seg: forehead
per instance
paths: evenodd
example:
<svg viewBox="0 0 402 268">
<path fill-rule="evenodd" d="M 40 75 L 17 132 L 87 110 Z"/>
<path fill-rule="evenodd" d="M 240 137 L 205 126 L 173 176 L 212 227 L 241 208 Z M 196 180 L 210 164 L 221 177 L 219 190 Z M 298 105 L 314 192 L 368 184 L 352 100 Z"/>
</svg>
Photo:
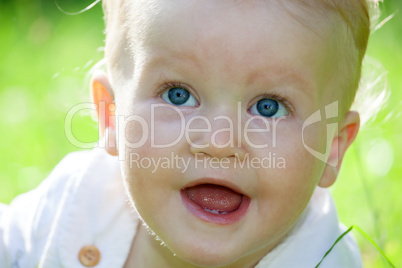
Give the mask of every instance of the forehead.
<svg viewBox="0 0 402 268">
<path fill-rule="evenodd" d="M 161 0 L 127 2 L 128 18 L 128 41 L 131 45 L 132 52 L 136 61 L 142 60 L 151 65 L 165 64 L 174 61 L 180 61 L 197 66 L 201 70 L 206 69 L 201 66 L 207 61 L 209 66 L 208 70 L 216 72 L 224 70 L 227 75 L 239 77 L 247 75 L 248 80 L 258 78 L 266 79 L 269 72 L 271 81 L 290 78 L 295 79 L 309 87 L 315 87 L 328 81 L 329 62 L 334 61 L 333 42 L 296 19 L 277 1 L 192 0 L 188 1 L 180 0 L 165 1 Z M 321 20 L 320 31 L 329 30 Z M 319 22 L 311 20 L 313 26 Z"/>
</svg>

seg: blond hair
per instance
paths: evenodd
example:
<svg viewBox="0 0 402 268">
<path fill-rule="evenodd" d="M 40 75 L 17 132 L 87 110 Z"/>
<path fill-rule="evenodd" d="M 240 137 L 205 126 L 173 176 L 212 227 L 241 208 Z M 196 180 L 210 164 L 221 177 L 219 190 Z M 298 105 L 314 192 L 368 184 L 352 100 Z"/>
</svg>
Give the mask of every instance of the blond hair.
<svg viewBox="0 0 402 268">
<path fill-rule="evenodd" d="M 285 2 L 280 2 L 285 6 L 290 5 L 304 11 L 309 12 L 313 15 L 334 14 L 344 24 L 337 30 L 340 34 L 343 30 L 342 38 L 338 38 L 340 54 L 343 59 L 337 66 L 336 74 L 342 76 L 340 87 L 345 90 L 343 103 L 346 103 L 347 111 L 351 106 L 358 88 L 361 74 L 362 63 L 366 50 L 372 24 L 371 20 L 376 19 L 378 14 L 378 2 L 383 0 L 290 0 Z M 103 0 L 103 7 L 105 15 L 106 29 L 106 44 L 105 53 L 106 59 L 109 65 L 114 66 L 119 65 L 117 55 L 119 50 L 123 49 L 127 49 L 124 33 L 126 26 L 124 16 L 126 12 L 124 8 L 125 0 Z M 289 9 L 294 16 L 302 20 L 298 14 Z"/>
</svg>

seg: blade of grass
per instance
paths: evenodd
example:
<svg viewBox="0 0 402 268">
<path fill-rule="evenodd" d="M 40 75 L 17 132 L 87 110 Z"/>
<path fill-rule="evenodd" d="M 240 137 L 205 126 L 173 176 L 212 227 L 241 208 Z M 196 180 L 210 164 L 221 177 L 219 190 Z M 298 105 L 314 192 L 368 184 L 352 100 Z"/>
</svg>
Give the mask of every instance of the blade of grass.
<svg viewBox="0 0 402 268">
<path fill-rule="evenodd" d="M 357 231 L 373 245 L 382 256 L 386 259 L 388 263 L 391 267 L 395 267 L 395 265 L 389 260 L 385 254 L 381 249 L 369 235 L 363 231 L 364 230 L 359 227 L 360 226 L 354 225 L 350 227 L 354 227 L 356 231 Z"/>
<path fill-rule="evenodd" d="M 323 257 L 320 261 L 315 267 L 316 268 L 318 268 L 321 264 L 322 262 L 332 250 L 334 247 L 338 242 L 339 241 L 348 233 L 353 229 L 353 226 L 350 227 L 343 233 L 338 237 L 329 250 L 325 253 Z"/>
<path fill-rule="evenodd" d="M 343 233 L 338 237 L 329 250 L 325 253 L 323 257 L 320 261 L 315 267 L 316 268 L 318 268 L 321 264 L 323 261 L 332 250 L 339 241 L 354 228 L 357 231 L 373 245 L 382 256 L 386 259 L 388 263 L 391 267 L 396 268 L 381 249 L 370 236 L 363 231 L 359 226 L 353 225 L 352 225 Z"/>
</svg>

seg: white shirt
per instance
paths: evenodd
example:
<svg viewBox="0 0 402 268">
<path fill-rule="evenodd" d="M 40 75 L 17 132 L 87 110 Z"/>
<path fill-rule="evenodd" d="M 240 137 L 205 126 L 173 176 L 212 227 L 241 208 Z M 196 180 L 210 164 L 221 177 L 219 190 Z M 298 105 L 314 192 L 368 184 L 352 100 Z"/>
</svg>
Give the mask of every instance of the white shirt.
<svg viewBox="0 0 402 268">
<path fill-rule="evenodd" d="M 65 157 L 56 167 L 50 175 L 38 188 L 19 196 L 8 206 L 0 204 L 0 267 L 24 268 L 35 267 L 45 268 L 66 267 L 84 267 L 78 257 L 79 252 L 85 245 L 93 245 L 101 252 L 101 259 L 96 267 L 122 267 L 127 259 L 139 220 L 135 210 L 130 206 L 122 178 L 117 157 L 110 156 L 100 149 L 94 149 L 94 151 L 73 153 Z M 311 200 L 303 215 L 286 239 L 260 261 L 256 268 L 269 267 L 293 267 L 308 268 L 315 267 L 335 241 L 346 229 L 339 224 L 333 201 L 328 191 L 317 187 Z M 324 268 L 350 267 L 355 268 L 362 267 L 360 253 L 352 236 L 348 234 L 339 241 L 320 266 Z"/>
</svg>

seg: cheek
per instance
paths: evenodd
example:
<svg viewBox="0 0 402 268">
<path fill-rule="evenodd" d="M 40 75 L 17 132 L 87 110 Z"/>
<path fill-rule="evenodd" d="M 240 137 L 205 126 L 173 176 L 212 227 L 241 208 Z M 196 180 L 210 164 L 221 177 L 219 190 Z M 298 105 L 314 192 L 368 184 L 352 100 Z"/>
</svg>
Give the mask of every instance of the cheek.
<svg viewBox="0 0 402 268">
<path fill-rule="evenodd" d="M 156 222 L 161 219 L 169 219 L 169 212 L 161 208 L 165 206 L 170 207 L 175 207 L 171 204 L 177 204 L 178 200 L 174 199 L 175 195 L 174 192 L 180 187 L 178 181 L 173 178 L 180 178 L 180 174 L 176 169 L 168 167 L 160 168 L 161 162 L 170 157 L 170 150 L 149 148 L 145 145 L 140 148 L 127 150 L 126 159 L 123 163 L 124 179 L 128 187 L 130 198 L 139 214 L 147 223 L 147 225 L 154 227 Z"/>
<path fill-rule="evenodd" d="M 277 145 L 275 149 L 276 153 L 282 157 L 286 163 L 286 167 L 283 169 L 277 169 L 282 177 L 282 183 L 288 187 L 287 191 L 305 192 L 303 191 L 311 192 L 317 184 L 320 177 L 320 173 L 324 164 L 318 159 L 310 153 L 305 142 L 303 142 L 304 131 L 301 125 L 292 125 L 277 129 Z M 316 129 L 310 134 L 312 147 L 320 147 L 321 140 L 318 129 Z"/>
<path fill-rule="evenodd" d="M 168 107 L 160 106 L 153 106 L 149 103 L 144 102 L 137 104 L 133 104 L 127 107 L 136 107 L 131 110 L 122 106 L 118 114 L 123 117 L 123 114 L 131 114 L 131 116 L 124 116 L 127 122 L 119 124 L 119 155 L 123 153 L 125 157 L 122 166 L 125 180 L 128 186 L 131 197 L 138 207 L 159 207 L 155 204 L 161 200 L 166 200 L 170 191 L 179 187 L 176 180 L 165 179 L 168 178 L 179 178 L 180 174 L 180 170 L 172 169 L 171 153 L 181 154 L 183 150 L 182 141 L 182 125 L 184 121 L 182 114 L 176 110 Z"/>
<path fill-rule="evenodd" d="M 170 106 L 161 106 L 155 108 L 151 114 L 149 119 L 151 123 L 151 146 L 154 148 L 172 148 L 181 142 L 184 136 L 185 126 L 185 115 L 182 110 L 177 109 L 176 107 Z"/>
<path fill-rule="evenodd" d="M 119 151 L 125 151 L 129 150 L 133 152 L 141 151 L 146 154 L 149 148 L 166 148 L 171 147 L 180 142 L 184 135 L 185 121 L 184 113 L 178 109 L 167 105 L 153 104 L 149 101 L 137 102 L 118 108 L 116 119 L 116 126 L 118 133 Z"/>
<path fill-rule="evenodd" d="M 260 185 L 258 194 L 261 201 L 263 200 L 260 207 L 261 213 L 268 211 L 275 220 L 284 223 L 295 221 L 305 208 L 321 176 L 323 163 L 310 154 L 305 148 L 302 139 L 302 127 L 297 124 L 283 124 L 276 129 L 275 145 L 263 150 L 258 150 L 259 157 L 266 155 L 270 155 L 271 161 L 271 167 L 257 170 Z"/>
</svg>

